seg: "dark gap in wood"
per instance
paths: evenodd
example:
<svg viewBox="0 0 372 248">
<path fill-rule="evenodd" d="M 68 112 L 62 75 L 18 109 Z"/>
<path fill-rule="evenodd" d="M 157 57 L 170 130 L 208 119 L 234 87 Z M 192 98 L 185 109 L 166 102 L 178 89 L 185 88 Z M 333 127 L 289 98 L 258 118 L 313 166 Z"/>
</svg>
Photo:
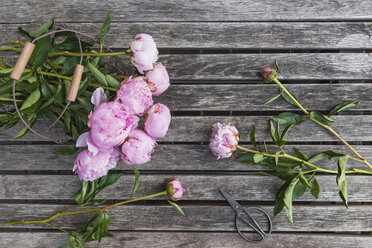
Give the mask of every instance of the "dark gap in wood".
<svg viewBox="0 0 372 248">
<path fill-rule="evenodd" d="M 236 79 L 230 80 L 222 79 L 224 80 L 212 79 L 189 79 L 185 80 L 181 79 L 171 79 L 171 85 L 208 85 L 212 84 L 221 85 L 239 85 L 250 84 L 248 85 L 257 84 L 262 85 L 267 84 L 258 78 L 256 79 Z M 304 79 L 280 79 L 282 84 L 316 84 L 343 84 L 360 83 L 371 84 L 372 80 L 349 79 L 347 80 L 326 80 Z"/>
<path fill-rule="evenodd" d="M 204 110 L 202 111 L 172 111 L 172 115 L 175 116 L 272 116 L 277 115 L 283 112 L 289 112 L 296 113 L 302 115 L 304 114 L 301 110 L 279 111 L 281 110 L 271 111 L 232 111 L 225 110 L 223 111 L 212 111 Z M 338 114 L 339 115 L 371 115 L 372 111 L 359 111 L 347 110 L 349 111 L 344 111 Z M 324 111 L 316 109 L 312 109 L 312 111 L 315 111 L 324 112 Z"/>
</svg>

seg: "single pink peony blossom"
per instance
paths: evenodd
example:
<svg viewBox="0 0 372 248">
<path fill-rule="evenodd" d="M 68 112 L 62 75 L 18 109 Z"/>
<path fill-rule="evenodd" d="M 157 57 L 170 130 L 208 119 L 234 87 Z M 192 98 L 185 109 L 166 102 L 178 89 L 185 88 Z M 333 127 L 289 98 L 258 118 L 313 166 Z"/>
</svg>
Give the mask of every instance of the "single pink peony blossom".
<svg viewBox="0 0 372 248">
<path fill-rule="evenodd" d="M 116 101 L 117 102 L 106 102 L 102 103 L 90 114 L 88 123 L 91 129 L 90 132 L 91 143 L 93 143 L 100 150 L 106 150 L 118 145 L 122 144 L 125 139 L 128 135 L 138 124 L 139 118 L 131 113 L 127 106 L 123 105 Z M 86 140 L 89 142 L 89 139 Z"/>
<path fill-rule="evenodd" d="M 213 125 L 212 134 L 211 132 L 210 142 L 209 146 L 213 153 L 215 155 L 219 158 L 225 158 L 230 157 L 237 147 L 239 139 L 239 133 L 237 129 L 233 126 L 229 124 L 221 123 L 217 123 Z"/>
<path fill-rule="evenodd" d="M 117 99 L 119 99 L 122 104 L 127 106 L 131 113 L 141 116 L 152 106 L 153 102 L 152 95 L 150 90 L 145 80 L 145 78 L 141 76 L 141 77 L 132 78 L 123 84 L 117 93 Z"/>
<path fill-rule="evenodd" d="M 182 186 L 182 182 L 177 178 L 174 179 L 170 181 L 169 182 L 166 187 L 167 192 L 170 199 L 174 201 L 177 201 L 181 199 L 184 193 L 184 189 Z"/>
<path fill-rule="evenodd" d="M 130 165 L 137 164 L 143 164 L 149 162 L 151 159 L 151 154 L 154 150 L 156 144 L 155 140 L 142 130 L 138 129 L 133 129 L 135 130 L 131 131 L 127 139 L 122 146 L 122 155 L 121 155 L 123 162 Z"/>
<path fill-rule="evenodd" d="M 86 149 L 79 153 L 74 163 L 73 171 L 77 173 L 81 181 L 82 180 L 91 181 L 106 175 L 109 169 L 111 169 L 115 167 L 119 159 L 120 152 L 119 148 L 115 147 L 111 153 L 105 152 L 99 152 L 95 155 Z"/>
<path fill-rule="evenodd" d="M 156 47 L 156 45 L 151 35 L 145 34 L 139 34 L 134 38 L 136 39 L 132 42 L 130 47 L 133 54 L 131 59 L 133 64 L 141 74 L 144 74 L 144 72 L 153 69 L 153 63 L 155 63 L 158 59 L 158 51 Z"/>
<path fill-rule="evenodd" d="M 147 71 L 147 72 L 145 76 L 147 78 L 147 82 L 151 91 L 153 95 L 158 96 L 168 89 L 169 85 L 170 85 L 169 80 L 169 76 L 167 71 L 165 67 L 161 64 L 156 64 L 158 65 L 154 66 L 153 70 Z"/>
<path fill-rule="evenodd" d="M 147 133 L 151 136 L 155 138 L 161 138 L 165 136 L 168 130 L 170 123 L 171 119 L 171 115 L 170 111 L 166 105 L 160 103 L 156 103 L 158 104 L 153 105 L 148 111 L 146 119 L 144 123 L 144 128 Z"/>
<path fill-rule="evenodd" d="M 261 72 L 262 77 L 265 82 L 270 82 L 276 77 L 277 73 L 277 72 L 274 68 L 270 67 L 266 67 L 262 69 Z"/>
</svg>

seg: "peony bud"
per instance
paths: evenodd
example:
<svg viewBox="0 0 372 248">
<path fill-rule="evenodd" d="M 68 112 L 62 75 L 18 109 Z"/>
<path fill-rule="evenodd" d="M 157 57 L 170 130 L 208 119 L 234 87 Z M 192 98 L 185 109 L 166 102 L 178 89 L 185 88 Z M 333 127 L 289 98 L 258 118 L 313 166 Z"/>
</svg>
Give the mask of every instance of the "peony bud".
<svg viewBox="0 0 372 248">
<path fill-rule="evenodd" d="M 169 76 L 165 67 L 161 64 L 156 64 L 158 65 L 154 66 L 153 70 L 148 71 L 145 76 L 147 78 L 147 82 L 151 91 L 153 95 L 158 96 L 168 89 L 169 85 L 170 85 L 169 80 Z"/>
<path fill-rule="evenodd" d="M 235 151 L 237 147 L 239 139 L 239 133 L 237 129 L 233 126 L 229 124 L 221 123 L 217 123 L 213 125 L 212 134 L 211 132 L 210 142 L 209 146 L 214 155 L 215 155 L 219 158 L 227 158 L 231 156 L 232 156 L 233 151 Z"/>
<path fill-rule="evenodd" d="M 115 167 L 119 159 L 120 151 L 117 147 L 114 147 L 110 153 L 106 152 L 99 152 L 94 155 L 86 149 L 79 153 L 74 163 L 73 171 L 77 173 L 81 181 L 82 180 L 91 181 L 106 175 L 109 169 L 111 169 Z"/>
<path fill-rule="evenodd" d="M 145 77 L 141 76 L 142 77 L 137 77 L 130 79 L 122 85 L 117 93 L 117 97 L 123 105 L 127 106 L 132 113 L 141 116 L 151 107 L 153 103 L 152 94 L 145 80 Z"/>
<path fill-rule="evenodd" d="M 265 82 L 270 82 L 276 77 L 277 73 L 277 72 L 274 68 L 270 67 L 266 67 L 262 69 L 261 72 L 262 77 Z"/>
<path fill-rule="evenodd" d="M 177 201 L 181 199 L 184 193 L 184 189 L 181 182 L 178 178 L 176 178 L 170 181 L 169 182 L 166 187 L 167 192 L 170 199 L 174 201 Z"/>
<path fill-rule="evenodd" d="M 134 38 L 136 39 L 132 42 L 130 47 L 133 54 L 131 59 L 133 64 L 141 74 L 144 74 L 144 72 L 153 69 L 153 63 L 157 62 L 158 56 L 158 51 L 156 47 L 156 45 L 153 39 L 150 35 L 146 34 L 139 34 Z"/>
<path fill-rule="evenodd" d="M 134 129 L 129 135 L 127 139 L 122 146 L 122 159 L 125 163 L 130 165 L 139 164 L 143 164 L 149 162 L 151 159 L 151 154 L 154 150 L 156 144 L 155 140 L 142 130 L 138 129 Z"/>
<path fill-rule="evenodd" d="M 147 114 L 146 120 L 145 120 L 144 124 L 144 128 L 147 133 L 151 136 L 155 138 L 161 138 L 165 136 L 168 130 L 170 124 L 171 116 L 170 111 L 166 105 L 159 103 L 157 103 L 150 108 Z"/>
</svg>

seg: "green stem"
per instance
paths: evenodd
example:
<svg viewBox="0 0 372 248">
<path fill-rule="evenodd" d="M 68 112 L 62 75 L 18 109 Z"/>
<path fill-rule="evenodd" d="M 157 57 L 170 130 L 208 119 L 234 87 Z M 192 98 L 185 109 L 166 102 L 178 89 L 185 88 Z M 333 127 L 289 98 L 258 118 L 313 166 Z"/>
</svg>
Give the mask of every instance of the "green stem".
<svg viewBox="0 0 372 248">
<path fill-rule="evenodd" d="M 308 117 L 310 119 L 321 126 L 328 130 L 336 137 L 345 145 L 358 157 L 360 162 L 364 163 L 366 165 L 371 169 L 372 169 L 372 165 L 360 154 L 345 140 L 330 126 L 322 123 L 311 116 L 309 112 L 298 102 L 295 98 L 283 85 L 276 77 L 272 80 L 279 86 L 281 90 L 287 94 L 292 100 Z"/>
<path fill-rule="evenodd" d="M 83 53 L 83 56 L 97 57 L 108 56 L 114 56 L 130 54 L 130 52 L 128 51 L 120 51 L 122 52 L 104 53 Z M 48 53 L 48 56 L 81 56 L 81 54 L 79 53 L 66 52 L 68 51 L 64 52 L 56 52 Z"/>
<path fill-rule="evenodd" d="M 277 156 L 281 158 L 286 158 L 300 162 L 312 168 L 317 171 L 322 172 L 336 174 L 338 174 L 338 171 L 334 170 L 330 170 L 319 167 L 313 164 L 299 158 L 292 156 L 288 154 L 281 154 Z M 261 154 L 264 156 L 270 157 L 274 157 L 277 155 L 264 152 L 262 152 L 246 148 L 238 145 L 237 148 L 243 151 L 257 154 Z M 348 174 L 354 173 L 357 173 L 368 174 L 372 175 L 372 171 L 356 169 L 354 167 L 352 170 L 348 170 L 344 172 Z"/>
<path fill-rule="evenodd" d="M 23 50 L 13 47 L 0 47 L 0 51 L 13 51 L 20 52 Z"/>
<path fill-rule="evenodd" d="M 52 216 L 47 219 L 34 221 L 24 221 L 26 220 L 10 222 L 5 223 L 5 225 L 26 224 L 33 224 L 42 223 L 44 224 L 49 222 L 60 216 L 72 215 L 79 214 L 87 213 L 91 212 L 95 212 L 99 210 L 104 210 L 132 202 L 141 200 L 158 196 L 165 195 L 167 194 L 167 191 L 163 191 L 158 193 L 150 195 L 137 198 L 131 199 L 114 204 L 104 207 L 91 209 L 85 210 L 66 212 L 59 212 L 56 214 Z"/>
</svg>

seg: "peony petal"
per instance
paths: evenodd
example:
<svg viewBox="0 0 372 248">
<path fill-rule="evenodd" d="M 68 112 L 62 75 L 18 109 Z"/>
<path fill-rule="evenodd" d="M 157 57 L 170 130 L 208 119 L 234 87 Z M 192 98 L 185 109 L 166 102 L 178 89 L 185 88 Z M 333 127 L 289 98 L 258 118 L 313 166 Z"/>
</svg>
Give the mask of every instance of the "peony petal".
<svg viewBox="0 0 372 248">
<path fill-rule="evenodd" d="M 76 142 L 76 147 L 86 147 L 87 145 L 87 137 L 89 132 L 84 132 L 86 133 L 81 134 L 78 138 Z"/>
<path fill-rule="evenodd" d="M 101 88 L 97 88 L 94 92 L 91 98 L 91 103 L 94 104 L 95 108 L 96 108 L 102 103 L 106 101 L 107 97 L 104 93 L 104 90 Z"/>
</svg>

